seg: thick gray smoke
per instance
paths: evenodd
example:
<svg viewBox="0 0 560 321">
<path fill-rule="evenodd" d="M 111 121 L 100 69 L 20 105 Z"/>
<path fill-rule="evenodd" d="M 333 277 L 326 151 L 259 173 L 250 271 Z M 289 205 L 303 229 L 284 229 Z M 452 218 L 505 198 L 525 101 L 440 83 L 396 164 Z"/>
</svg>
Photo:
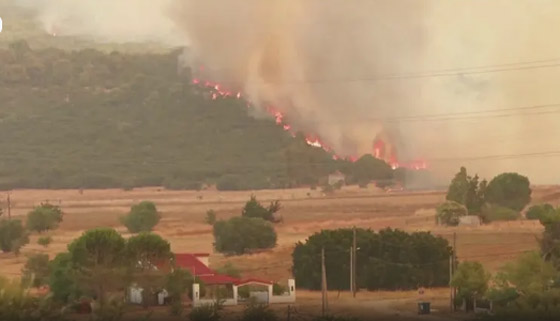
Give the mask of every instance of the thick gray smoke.
<svg viewBox="0 0 560 321">
<path fill-rule="evenodd" d="M 271 105 L 285 113 L 287 120 L 298 128 L 317 134 L 341 154 L 353 155 L 371 152 L 373 140 L 378 137 L 388 141 L 402 161 L 423 157 L 445 179 L 462 164 L 487 177 L 502 171 L 520 171 L 536 182 L 553 183 L 560 179 L 560 174 L 553 171 L 559 157 L 485 157 L 491 155 L 516 155 L 560 150 L 559 114 L 554 107 L 522 111 L 538 114 L 520 115 L 519 109 L 490 114 L 488 110 L 560 103 L 560 92 L 555 88 L 560 79 L 560 67 L 518 68 L 535 65 L 514 64 L 496 68 L 497 65 L 560 58 L 560 46 L 554 42 L 554 33 L 560 26 L 560 3 L 556 0 L 472 0 L 466 1 L 428 0 L 122 0 L 47 0 L 31 2 L 48 32 L 64 35 L 86 35 L 102 41 L 157 41 L 167 46 L 189 46 L 188 61 L 202 62 L 213 78 L 242 89 L 251 100 L 261 106 Z M 514 69 L 487 73 L 471 73 L 490 68 L 472 69 L 477 66 L 495 66 L 489 69 Z M 424 115 L 452 115 L 433 118 Z"/>
</svg>

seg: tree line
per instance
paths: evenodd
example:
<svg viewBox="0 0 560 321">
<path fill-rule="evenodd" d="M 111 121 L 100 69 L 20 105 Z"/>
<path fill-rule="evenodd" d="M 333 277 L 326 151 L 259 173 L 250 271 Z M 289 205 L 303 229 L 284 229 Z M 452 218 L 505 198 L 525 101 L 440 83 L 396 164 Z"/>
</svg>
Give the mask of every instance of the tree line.
<svg viewBox="0 0 560 321">
<path fill-rule="evenodd" d="M 449 260 L 452 250 L 447 241 L 428 232 L 419 232 L 409 233 L 388 228 L 377 232 L 370 230 L 357 228 L 356 233 L 357 252 L 356 265 L 357 287 L 371 290 L 403 290 L 416 289 L 421 286 L 430 287 L 445 286 L 449 284 L 449 274 L 448 270 Z M 338 229 L 336 230 L 326 230 L 313 234 L 304 242 L 298 242 L 292 254 L 293 264 L 293 274 L 299 287 L 315 290 L 321 289 L 321 250 L 325 250 L 325 260 L 328 288 L 336 290 L 348 290 L 350 286 L 350 250 L 353 240 L 353 229 Z"/>
</svg>

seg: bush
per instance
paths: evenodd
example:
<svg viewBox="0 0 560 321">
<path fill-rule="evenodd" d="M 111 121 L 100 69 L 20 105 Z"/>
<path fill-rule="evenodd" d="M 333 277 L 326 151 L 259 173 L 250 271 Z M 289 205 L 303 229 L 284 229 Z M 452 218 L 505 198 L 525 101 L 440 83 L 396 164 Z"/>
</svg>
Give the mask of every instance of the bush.
<svg viewBox="0 0 560 321">
<path fill-rule="evenodd" d="M 123 224 L 127 227 L 128 231 L 132 233 L 146 232 L 150 232 L 158 223 L 160 219 L 160 215 L 157 211 L 155 204 L 152 202 L 144 201 L 140 203 L 131 207 L 129 214 L 122 219 Z"/>
<path fill-rule="evenodd" d="M 457 226 L 460 221 L 460 217 L 468 215 L 466 207 L 454 201 L 447 201 L 439 206 L 438 206 L 436 215 L 440 224 L 451 226 Z"/>
<path fill-rule="evenodd" d="M 549 216 L 554 216 L 556 211 L 554 207 L 552 205 L 548 204 L 537 204 L 539 205 L 534 205 L 530 207 L 526 213 L 526 218 L 530 220 L 537 220 L 541 221 L 546 220 Z"/>
<path fill-rule="evenodd" d="M 174 269 L 171 273 L 167 275 L 166 280 L 166 284 L 165 288 L 169 293 L 170 299 L 172 300 L 171 304 L 170 311 L 172 315 L 179 315 L 183 312 L 182 298 L 183 294 L 187 293 L 192 286 L 193 282 L 193 278 L 189 271 L 184 270 L 179 268 L 180 269 Z"/>
<path fill-rule="evenodd" d="M 222 318 L 220 314 L 221 306 L 218 304 L 214 304 L 210 305 L 205 305 L 198 307 L 193 308 L 189 315 L 189 320 L 194 321 L 218 321 Z"/>
<path fill-rule="evenodd" d="M 484 222 L 505 221 L 511 221 L 519 219 L 520 215 L 518 212 L 509 208 L 500 206 L 492 205 L 485 205 L 482 210 L 482 219 Z"/>
<path fill-rule="evenodd" d="M 250 304 L 243 312 L 242 317 L 241 315 L 240 321 L 278 321 L 279 319 L 275 313 L 268 305 L 260 304 Z"/>
<path fill-rule="evenodd" d="M 4 252 L 13 252 L 18 254 L 20 248 L 28 243 L 29 241 L 28 235 L 23 226 L 21 220 L 16 220 L 0 219 L 0 249 Z"/>
<path fill-rule="evenodd" d="M 33 287 L 39 287 L 44 285 L 48 283 L 48 278 L 50 273 L 49 264 L 49 256 L 46 254 L 36 254 L 29 257 L 27 261 L 22 270 L 22 282 L 29 285 Z"/>
<path fill-rule="evenodd" d="M 0 277 L 0 320 L 13 321 L 61 321 L 65 320 L 59 307 L 53 304 L 49 297 L 39 297 L 29 294 L 29 289 L 22 282 L 16 281 L 9 281 Z"/>
<path fill-rule="evenodd" d="M 273 286 L 273 294 L 276 295 L 282 295 L 286 292 L 286 288 L 280 284 L 276 283 L 274 283 Z"/>
<path fill-rule="evenodd" d="M 242 216 L 250 218 L 260 218 L 267 221 L 273 222 L 277 221 L 273 215 L 281 209 L 279 201 L 275 201 L 271 202 L 267 209 L 261 203 L 257 201 L 256 196 L 252 195 L 249 201 L 245 205 L 242 211 Z"/>
<path fill-rule="evenodd" d="M 43 236 L 39 238 L 37 242 L 38 244 L 43 246 L 44 247 L 48 247 L 48 245 L 50 245 L 52 241 L 52 237 L 50 236 Z"/>
<path fill-rule="evenodd" d="M 209 225 L 214 225 L 216 221 L 216 213 L 213 209 L 209 210 L 206 213 L 205 223 L 206 223 Z"/>
<path fill-rule="evenodd" d="M 219 221 L 215 224 L 213 233 L 215 240 L 214 247 L 219 252 L 229 254 L 243 254 L 256 249 L 267 249 L 272 248 L 276 245 L 277 237 L 276 233 L 271 223 L 258 218 L 234 217 L 227 221 Z"/>
<path fill-rule="evenodd" d="M 56 229 L 63 219 L 63 215 L 62 211 L 60 207 L 48 204 L 43 204 L 35 208 L 27 214 L 27 228 L 32 231 L 41 232 L 49 230 Z"/>
</svg>

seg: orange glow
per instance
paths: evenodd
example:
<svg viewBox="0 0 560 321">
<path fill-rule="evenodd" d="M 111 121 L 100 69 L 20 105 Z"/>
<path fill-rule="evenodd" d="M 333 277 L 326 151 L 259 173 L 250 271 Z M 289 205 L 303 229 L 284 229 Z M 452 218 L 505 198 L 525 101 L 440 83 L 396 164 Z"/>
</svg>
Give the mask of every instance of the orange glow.
<svg viewBox="0 0 560 321">
<path fill-rule="evenodd" d="M 385 142 L 379 139 L 374 142 L 372 150 L 372 155 L 376 158 L 386 161 L 393 169 L 400 168 L 406 168 L 416 170 L 426 169 L 428 167 L 425 161 L 417 160 L 405 163 L 400 163 L 397 159 L 397 157 L 393 150 L 388 150 Z M 316 148 L 320 148 L 332 154 L 333 160 L 345 159 L 351 162 L 355 162 L 359 157 L 356 156 L 342 157 L 333 152 L 333 149 L 320 139 L 317 135 L 307 134 L 304 139 L 308 145 Z M 206 88 L 212 92 L 212 100 L 216 100 L 219 97 L 224 98 L 233 96 L 232 91 L 224 90 L 222 85 L 210 81 L 206 81 L 202 84 L 200 80 L 196 78 L 192 80 L 193 84 Z M 282 127 L 283 130 L 288 132 L 292 137 L 296 138 L 296 132 L 290 124 L 286 123 L 285 114 L 270 105 L 265 110 L 274 118 L 277 125 Z M 234 96 L 238 99 L 242 99 L 242 92 L 237 92 Z M 246 107 L 251 108 L 252 106 L 250 102 L 246 101 Z"/>
</svg>

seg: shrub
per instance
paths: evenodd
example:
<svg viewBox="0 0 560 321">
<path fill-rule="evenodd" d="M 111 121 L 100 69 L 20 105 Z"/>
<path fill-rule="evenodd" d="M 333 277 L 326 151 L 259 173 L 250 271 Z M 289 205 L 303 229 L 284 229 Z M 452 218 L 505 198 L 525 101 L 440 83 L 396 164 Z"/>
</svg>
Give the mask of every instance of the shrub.
<svg viewBox="0 0 560 321">
<path fill-rule="evenodd" d="M 493 205 L 485 205 L 482 210 L 482 219 L 484 222 L 505 221 L 510 221 L 517 220 L 520 216 L 519 212 L 506 207 L 499 206 Z"/>
<path fill-rule="evenodd" d="M 52 241 L 52 237 L 50 236 L 43 236 L 39 238 L 37 242 L 38 244 L 43 246 L 44 247 L 48 247 L 48 245 L 50 245 Z"/>
<path fill-rule="evenodd" d="M 286 288 L 280 284 L 276 283 L 274 283 L 273 286 L 273 294 L 276 295 L 282 295 L 286 292 Z"/>
<path fill-rule="evenodd" d="M 438 221 L 442 224 L 450 226 L 457 226 L 460 221 L 460 217 L 468 215 L 466 207 L 454 201 L 447 201 L 439 206 L 438 206 L 437 210 L 437 214 Z"/>
<path fill-rule="evenodd" d="M 33 287 L 39 287 L 47 284 L 50 272 L 49 265 L 49 256 L 46 254 L 36 254 L 29 257 L 27 261 L 22 270 L 22 282 L 29 285 Z"/>
<path fill-rule="evenodd" d="M 59 307 L 53 304 L 49 297 L 39 297 L 29 294 L 29 288 L 19 281 L 9 281 L 0 277 L 0 320 L 13 321 L 61 321 L 65 320 Z"/>
<path fill-rule="evenodd" d="M 278 200 L 271 202 L 266 209 L 261 203 L 257 201 L 256 196 L 252 195 L 249 201 L 245 205 L 242 211 L 242 216 L 250 218 L 260 218 L 267 221 L 274 222 L 276 221 L 274 214 L 280 210 L 281 208 L 280 202 Z"/>
<path fill-rule="evenodd" d="M 217 217 L 216 216 L 216 212 L 213 210 L 211 209 L 206 212 L 205 224 L 206 223 L 209 225 L 214 225 L 216 221 Z"/>
<path fill-rule="evenodd" d="M 0 219 L 0 249 L 4 252 L 13 252 L 18 254 L 20 248 L 28 243 L 29 241 L 28 235 L 23 226 L 21 220 Z"/>
<path fill-rule="evenodd" d="M 160 219 L 160 215 L 157 211 L 155 204 L 152 202 L 144 201 L 140 203 L 132 206 L 129 214 L 122 219 L 123 223 L 131 233 L 148 232 L 152 230 L 156 226 Z"/>
<path fill-rule="evenodd" d="M 279 320 L 278 316 L 275 313 L 268 305 L 260 304 L 249 304 L 243 312 L 240 321 L 275 321 Z"/>
<path fill-rule="evenodd" d="M 180 269 L 174 269 L 171 273 L 167 275 L 166 280 L 166 285 L 165 289 L 169 292 L 170 299 L 172 300 L 170 311 L 172 315 L 179 315 L 183 312 L 182 297 L 191 287 L 193 283 L 193 278 L 189 271 L 185 270 L 178 268 Z"/>
<path fill-rule="evenodd" d="M 271 223 L 258 218 L 234 217 L 227 221 L 219 221 L 215 224 L 213 233 L 215 240 L 214 246 L 218 252 L 229 254 L 243 254 L 256 249 L 267 249 L 272 248 L 276 245 L 277 235 Z"/>
<path fill-rule="evenodd" d="M 198 307 L 192 309 L 189 315 L 189 320 L 194 321 L 219 321 L 221 318 L 220 312 L 221 308 L 220 304 L 214 304 L 210 305 L 205 305 Z"/>
<path fill-rule="evenodd" d="M 538 220 L 540 221 L 545 220 L 550 216 L 556 215 L 555 214 L 555 209 L 552 205 L 548 204 L 544 203 L 546 204 L 540 204 L 531 206 L 528 210 L 526 214 L 526 218 L 530 220 Z"/>
<path fill-rule="evenodd" d="M 47 203 L 34 208 L 27 216 L 27 228 L 32 231 L 41 232 L 49 230 L 56 229 L 61 222 L 62 222 L 63 216 L 62 210 L 57 206 L 52 205 Z"/>
</svg>

